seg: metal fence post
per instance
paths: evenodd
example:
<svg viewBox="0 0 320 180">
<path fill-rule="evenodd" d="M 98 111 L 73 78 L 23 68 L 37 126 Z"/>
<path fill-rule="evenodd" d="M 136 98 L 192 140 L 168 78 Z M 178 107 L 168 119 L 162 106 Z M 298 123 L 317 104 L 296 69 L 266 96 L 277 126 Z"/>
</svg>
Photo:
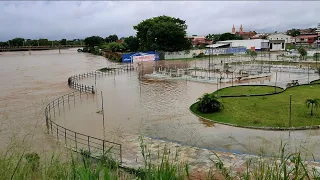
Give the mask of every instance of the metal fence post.
<svg viewBox="0 0 320 180">
<path fill-rule="evenodd" d="M 120 164 L 122 164 L 122 145 L 120 143 Z"/>
<path fill-rule="evenodd" d="M 75 134 L 75 145 L 77 151 L 77 134 L 78 133 L 74 132 Z"/>
<path fill-rule="evenodd" d="M 89 154 L 91 152 L 90 149 L 90 143 L 89 138 L 91 137 L 87 136 L 88 138 L 88 148 Z"/>
<path fill-rule="evenodd" d="M 57 133 L 57 138 L 59 142 L 58 130 L 58 125 L 56 126 L 57 128 L 56 127 Z"/>
<path fill-rule="evenodd" d="M 65 134 L 65 145 L 67 145 L 67 137 L 66 136 L 67 136 L 66 132 L 66 128 L 64 128 L 65 132 L 64 131 Z"/>
<path fill-rule="evenodd" d="M 103 142 L 103 156 L 105 152 L 105 140 L 101 141 Z"/>
</svg>

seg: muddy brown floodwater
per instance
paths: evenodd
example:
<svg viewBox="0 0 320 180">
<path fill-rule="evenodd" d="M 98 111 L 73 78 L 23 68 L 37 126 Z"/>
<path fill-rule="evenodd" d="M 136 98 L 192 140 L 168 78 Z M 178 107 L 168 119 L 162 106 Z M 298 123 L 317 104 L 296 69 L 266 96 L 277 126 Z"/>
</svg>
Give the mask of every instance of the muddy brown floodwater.
<svg viewBox="0 0 320 180">
<path fill-rule="evenodd" d="M 50 150 L 54 145 L 54 140 L 45 134 L 44 117 L 44 108 L 46 104 L 58 96 L 73 91 L 75 91 L 67 86 L 67 78 L 72 75 L 89 71 L 92 71 L 110 64 L 105 58 L 88 54 L 79 53 L 74 49 L 61 50 L 61 54 L 58 53 L 58 50 L 42 51 L 32 51 L 30 56 L 28 52 L 2 52 L 0 56 L 0 149 L 6 148 L 8 144 L 18 139 L 21 140 L 25 139 L 26 144 L 31 144 L 33 148 L 42 151 Z"/>
<path fill-rule="evenodd" d="M 103 92 L 105 119 L 105 135 L 106 139 L 116 141 L 125 145 L 125 139 L 127 135 L 138 134 L 158 139 L 177 142 L 181 144 L 195 146 L 215 150 L 239 153 L 258 154 L 263 148 L 263 153 L 272 154 L 278 152 L 281 141 L 288 142 L 291 148 L 307 147 L 319 159 L 320 151 L 318 141 L 320 130 L 287 132 L 289 131 L 268 131 L 256 130 L 233 127 L 217 124 L 200 119 L 194 116 L 189 110 L 190 105 L 196 101 L 203 93 L 216 91 L 217 86 L 213 84 L 204 83 L 181 80 L 151 80 L 145 79 L 139 81 L 138 76 L 138 72 L 128 72 L 102 77 L 96 79 L 97 88 L 97 92 L 94 98 L 84 96 L 81 102 L 74 107 L 67 109 L 58 119 L 59 124 L 82 133 L 101 138 L 104 137 L 102 115 L 96 112 L 101 110 L 101 98 L 100 93 Z M 306 74 L 298 74 L 282 72 L 278 72 L 277 86 L 284 86 L 288 83 L 290 79 L 298 79 L 302 84 L 307 82 Z M 275 84 L 275 72 L 271 77 L 241 82 L 245 84 Z M 158 65 L 168 66 L 169 63 L 171 67 L 185 66 L 185 62 L 172 62 L 159 62 Z M 144 63 L 144 73 L 151 73 L 155 62 Z M 89 85 L 95 85 L 94 78 L 88 78 L 80 82 Z M 319 75 L 310 75 L 309 80 L 317 79 Z M 222 83 L 222 87 L 230 86 L 232 84 Z"/>
<path fill-rule="evenodd" d="M 216 91 L 217 85 L 181 80 L 173 80 L 169 81 L 138 79 L 138 72 L 134 71 L 96 78 L 97 92 L 94 96 L 84 95 L 75 105 L 64 109 L 56 120 L 61 125 L 78 132 L 100 138 L 104 136 L 109 140 L 113 140 L 122 143 L 127 136 L 142 134 L 149 137 L 205 148 L 238 153 L 258 154 L 261 149 L 270 154 L 277 151 L 281 141 L 289 143 L 291 148 L 300 147 L 306 147 L 314 154 L 316 158 L 320 160 L 320 147 L 319 142 L 320 130 L 295 131 L 291 132 L 285 131 L 267 131 L 239 128 L 216 124 L 195 117 L 189 110 L 189 106 L 197 100 L 203 93 Z M 111 64 L 102 57 L 76 52 L 75 48 L 68 50 L 63 50 L 61 55 L 56 51 L 44 51 L 34 52 L 30 55 L 26 52 L 3 53 L 0 57 L 0 92 L 1 148 L 5 146 L 12 136 L 24 137 L 34 131 L 34 136 L 30 140 L 35 148 L 48 149 L 54 145 L 54 140 L 45 134 L 44 106 L 58 96 L 74 91 L 67 86 L 67 78 L 72 75 L 93 71 Z M 306 75 L 281 72 L 278 76 L 277 85 L 284 86 L 291 79 L 298 79 L 302 83 L 307 81 Z M 243 82 L 245 84 L 275 84 L 275 72 L 271 77 Z M 184 67 L 188 62 L 191 67 L 193 62 L 170 61 L 162 61 L 156 65 Z M 101 90 L 103 94 L 105 114 L 105 135 L 103 132 L 102 115 L 96 112 L 101 110 Z M 154 62 L 144 63 L 144 73 L 152 73 Z M 80 82 L 89 85 L 94 85 L 94 78 L 86 78 Z M 222 83 L 221 88 L 232 85 Z M 319 76 L 309 76 L 310 81 Z"/>
</svg>

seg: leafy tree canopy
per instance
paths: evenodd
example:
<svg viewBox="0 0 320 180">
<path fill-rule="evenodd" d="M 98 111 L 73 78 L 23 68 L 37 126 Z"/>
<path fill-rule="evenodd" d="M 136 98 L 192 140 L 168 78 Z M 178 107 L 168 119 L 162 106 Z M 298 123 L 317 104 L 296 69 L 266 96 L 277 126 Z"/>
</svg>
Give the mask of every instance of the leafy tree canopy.
<svg viewBox="0 0 320 180">
<path fill-rule="evenodd" d="M 287 35 L 289 35 L 295 37 L 299 35 L 300 35 L 300 30 L 298 29 L 293 28 L 293 29 L 287 31 Z"/>
<path fill-rule="evenodd" d="M 15 38 L 11 40 L 9 40 L 10 47 L 11 46 L 23 46 L 24 44 L 25 39 L 23 38 Z"/>
<path fill-rule="evenodd" d="M 177 51 L 185 50 L 191 48 L 191 41 L 185 38 L 186 36 L 186 32 L 187 26 L 184 21 L 178 18 L 167 16 L 160 16 L 144 20 L 134 27 L 137 32 L 137 37 L 139 41 L 140 45 L 140 50 L 145 51 L 149 50 L 170 51 L 170 52 Z"/>
<path fill-rule="evenodd" d="M 217 43 L 215 42 L 220 41 L 220 38 L 221 34 L 208 34 L 206 37 L 206 39 L 212 40 L 214 42 L 212 43 Z"/>
<path fill-rule="evenodd" d="M 219 40 L 219 41 L 234 40 L 240 40 L 244 39 L 240 36 L 235 34 L 229 33 L 224 33 L 220 35 Z"/>
<path fill-rule="evenodd" d="M 134 52 L 138 50 L 139 48 L 139 41 L 137 37 L 133 36 L 129 36 L 129 37 L 124 38 L 124 42 L 125 42 L 127 46 L 127 50 L 131 52 Z"/>
<path fill-rule="evenodd" d="M 93 36 L 85 38 L 84 43 L 85 41 L 85 45 L 89 47 L 99 46 L 100 44 L 104 43 L 104 39 L 102 37 L 98 36 Z"/>
<path fill-rule="evenodd" d="M 113 35 L 109 35 L 109 36 L 105 38 L 105 41 L 108 43 L 112 42 L 116 42 L 118 40 L 118 36 L 115 34 Z"/>
</svg>

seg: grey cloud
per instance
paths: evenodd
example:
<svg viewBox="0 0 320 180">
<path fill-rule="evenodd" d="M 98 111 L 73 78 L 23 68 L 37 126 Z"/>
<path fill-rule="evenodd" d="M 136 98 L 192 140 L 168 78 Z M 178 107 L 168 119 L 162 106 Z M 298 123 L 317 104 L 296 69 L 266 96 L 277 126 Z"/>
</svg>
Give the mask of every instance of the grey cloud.
<svg viewBox="0 0 320 180">
<path fill-rule="evenodd" d="M 300 28 L 315 27 L 319 20 L 320 12 L 320 2 L 314 1 L 307 2 L 301 1 L 284 1 L 280 2 L 270 1 L 249 1 L 245 2 L 239 1 L 170 1 L 166 2 L 160 1 L 84 1 L 18 1 L 10 2 L 0 1 L 0 41 L 7 40 L 15 37 L 59 39 L 64 38 L 82 38 L 87 36 L 96 35 L 105 36 L 116 33 L 120 36 L 134 35 L 133 26 L 140 22 L 141 20 L 161 15 L 167 15 L 177 17 L 186 20 L 189 34 L 205 35 L 209 33 L 215 33 L 230 32 L 233 24 L 238 28 L 242 23 L 245 31 L 254 30 L 258 32 L 265 31 L 284 31 L 290 28 Z"/>
</svg>

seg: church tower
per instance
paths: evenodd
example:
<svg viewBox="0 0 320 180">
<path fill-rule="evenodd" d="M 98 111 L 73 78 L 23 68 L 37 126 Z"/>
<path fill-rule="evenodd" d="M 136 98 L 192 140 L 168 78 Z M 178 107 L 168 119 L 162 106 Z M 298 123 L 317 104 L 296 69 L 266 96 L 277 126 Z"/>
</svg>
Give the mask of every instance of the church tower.
<svg viewBox="0 0 320 180">
<path fill-rule="evenodd" d="M 240 34 L 243 33 L 243 28 L 241 23 L 239 31 Z"/>
<path fill-rule="evenodd" d="M 232 34 L 235 34 L 236 33 L 235 26 L 233 24 L 232 30 Z"/>
</svg>

